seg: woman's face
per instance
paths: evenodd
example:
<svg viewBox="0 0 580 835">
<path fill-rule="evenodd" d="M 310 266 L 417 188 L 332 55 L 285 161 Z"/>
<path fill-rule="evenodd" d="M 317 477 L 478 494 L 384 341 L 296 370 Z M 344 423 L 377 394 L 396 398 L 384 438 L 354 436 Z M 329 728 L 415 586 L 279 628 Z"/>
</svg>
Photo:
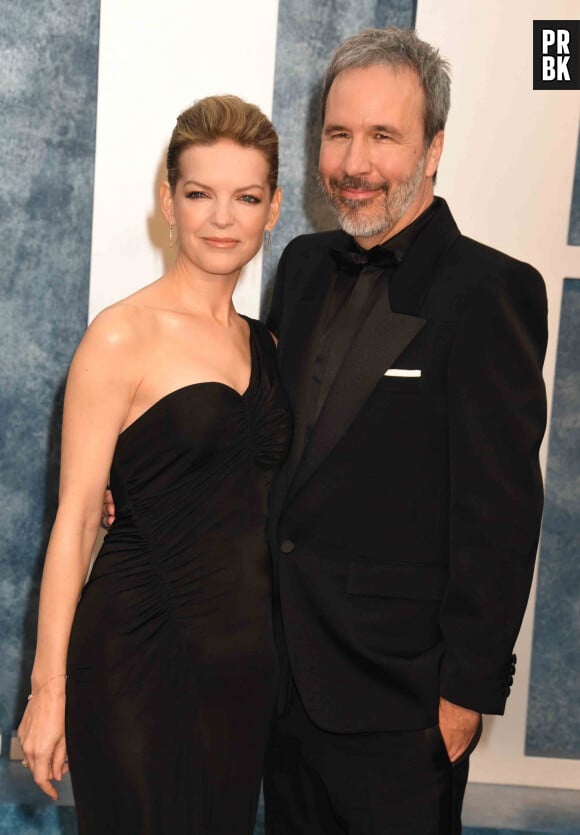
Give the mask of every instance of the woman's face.
<svg viewBox="0 0 580 835">
<path fill-rule="evenodd" d="M 257 149 L 244 147 L 229 139 L 219 139 L 215 144 L 189 147 L 182 152 L 179 159 L 179 178 L 173 195 L 166 183 L 162 190 L 162 203 L 167 222 L 175 224 L 180 257 L 205 273 L 228 276 L 237 273 L 257 252 L 262 244 L 264 231 L 273 227 L 277 221 L 280 209 L 281 193 L 278 188 L 272 196 L 268 184 L 268 164 L 263 153 Z"/>
</svg>

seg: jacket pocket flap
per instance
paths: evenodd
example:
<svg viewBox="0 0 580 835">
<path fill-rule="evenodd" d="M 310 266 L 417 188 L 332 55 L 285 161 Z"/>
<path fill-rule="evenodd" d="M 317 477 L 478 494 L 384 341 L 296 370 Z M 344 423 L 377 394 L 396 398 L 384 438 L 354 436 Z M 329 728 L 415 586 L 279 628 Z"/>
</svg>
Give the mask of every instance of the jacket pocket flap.
<svg viewBox="0 0 580 835">
<path fill-rule="evenodd" d="M 425 600 L 441 600 L 444 594 L 448 577 L 446 566 L 438 563 L 420 563 L 397 561 L 374 562 L 362 559 L 350 563 L 347 583 L 347 592 L 354 595 L 364 595 Z"/>
</svg>

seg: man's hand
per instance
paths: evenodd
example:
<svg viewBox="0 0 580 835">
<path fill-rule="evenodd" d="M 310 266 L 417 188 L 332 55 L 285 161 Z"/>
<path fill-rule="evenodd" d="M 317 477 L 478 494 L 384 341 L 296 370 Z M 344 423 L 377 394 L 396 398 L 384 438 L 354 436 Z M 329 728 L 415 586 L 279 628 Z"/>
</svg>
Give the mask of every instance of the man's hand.
<svg viewBox="0 0 580 835">
<path fill-rule="evenodd" d="M 481 715 L 477 712 L 457 705 L 440 697 L 439 708 L 439 724 L 441 733 L 451 762 L 457 761 L 469 746 L 480 725 Z"/>
<path fill-rule="evenodd" d="M 102 519 L 101 521 L 102 527 L 109 529 L 115 520 L 115 507 L 111 491 L 107 488 L 104 495 L 103 502 Z"/>
</svg>

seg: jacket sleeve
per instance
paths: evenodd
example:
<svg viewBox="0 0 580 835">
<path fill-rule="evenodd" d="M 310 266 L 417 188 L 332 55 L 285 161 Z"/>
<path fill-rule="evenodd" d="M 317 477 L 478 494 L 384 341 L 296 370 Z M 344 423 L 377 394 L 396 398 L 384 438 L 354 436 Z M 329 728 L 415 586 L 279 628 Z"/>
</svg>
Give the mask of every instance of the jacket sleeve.
<svg viewBox="0 0 580 835">
<path fill-rule="evenodd" d="M 281 255 L 277 270 L 270 307 L 266 322 L 268 329 L 279 339 L 283 315 L 284 305 L 286 266 L 288 258 L 288 251 L 291 244 L 288 244 Z"/>
<path fill-rule="evenodd" d="M 450 476 L 449 550 L 450 577 L 440 616 L 445 648 L 440 674 L 440 694 L 451 702 L 486 713 L 503 713 L 514 670 L 512 652 L 526 606 L 532 579 L 543 505 L 543 489 L 538 454 L 546 423 L 545 391 L 541 372 L 547 338 L 547 310 L 545 290 L 540 274 L 527 265 L 512 261 L 501 276 L 492 276 L 482 284 L 454 339 L 448 369 Z"/>
</svg>

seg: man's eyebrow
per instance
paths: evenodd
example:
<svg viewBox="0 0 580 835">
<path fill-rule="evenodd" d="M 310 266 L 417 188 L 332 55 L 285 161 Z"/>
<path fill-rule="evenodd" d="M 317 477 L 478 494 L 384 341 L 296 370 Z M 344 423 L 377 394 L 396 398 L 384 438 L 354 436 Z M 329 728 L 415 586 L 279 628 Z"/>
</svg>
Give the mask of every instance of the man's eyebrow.
<svg viewBox="0 0 580 835">
<path fill-rule="evenodd" d="M 371 131 L 379 133 L 385 133 L 398 138 L 402 135 L 400 131 L 395 128 L 391 125 L 385 124 L 377 124 L 371 126 Z"/>
<path fill-rule="evenodd" d="M 402 135 L 400 131 L 390 125 L 384 124 L 376 124 L 370 126 L 369 131 L 373 133 L 384 133 L 397 138 L 401 138 Z M 338 124 L 329 124 L 324 126 L 323 130 L 323 134 L 328 134 L 336 132 L 350 132 L 349 128 L 344 125 Z"/>
<path fill-rule="evenodd" d="M 343 131 L 347 133 L 349 129 L 346 126 L 338 124 L 328 124 L 323 126 L 323 133 L 339 132 Z"/>
</svg>

